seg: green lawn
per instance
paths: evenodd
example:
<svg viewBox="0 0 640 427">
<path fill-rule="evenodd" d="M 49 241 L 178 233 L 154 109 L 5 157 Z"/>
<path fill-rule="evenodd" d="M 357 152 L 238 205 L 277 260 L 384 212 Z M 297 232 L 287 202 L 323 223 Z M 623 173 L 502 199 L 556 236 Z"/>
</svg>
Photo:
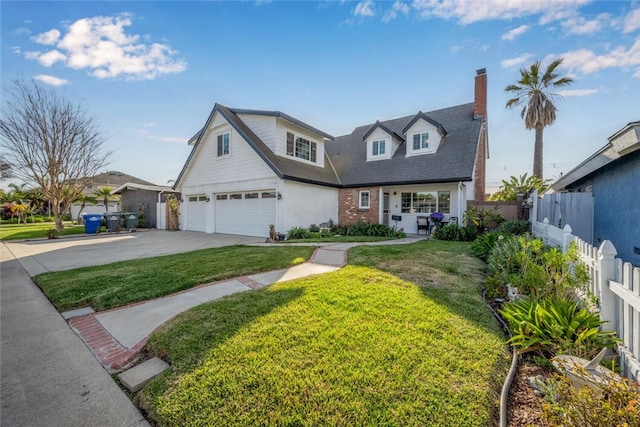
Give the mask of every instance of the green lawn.
<svg viewBox="0 0 640 427">
<path fill-rule="evenodd" d="M 170 294 L 202 284 L 270 270 L 289 267 L 307 261 L 315 247 L 301 246 L 259 247 L 232 246 L 223 248 L 207 249 L 186 253 L 152 258 L 119 262 L 111 264 L 57 272 L 45 273 L 36 276 L 34 280 L 43 290 L 59 311 L 64 311 L 86 306 L 90 306 L 99 311 L 121 306 Z"/>
<path fill-rule="evenodd" d="M 501 386 L 509 365 L 509 357 L 501 330 L 480 295 L 483 278 L 483 264 L 470 254 L 469 243 L 424 241 L 409 245 L 357 247 L 350 251 L 350 265 L 336 272 L 273 285 L 262 290 L 238 294 L 197 307 L 176 317 L 150 338 L 146 351 L 170 362 L 173 367 L 151 383 L 136 396 L 136 401 L 158 425 L 205 426 L 268 425 L 313 426 L 318 425 L 357 426 L 487 426 L 495 423 Z"/>
<path fill-rule="evenodd" d="M 0 241 L 39 238 L 47 237 L 46 231 L 51 228 L 55 228 L 55 224 L 51 222 L 47 223 L 21 224 L 0 224 Z M 70 223 L 65 223 L 65 230 L 61 233 L 62 235 L 81 234 L 85 233 L 84 225 L 73 225 Z"/>
</svg>

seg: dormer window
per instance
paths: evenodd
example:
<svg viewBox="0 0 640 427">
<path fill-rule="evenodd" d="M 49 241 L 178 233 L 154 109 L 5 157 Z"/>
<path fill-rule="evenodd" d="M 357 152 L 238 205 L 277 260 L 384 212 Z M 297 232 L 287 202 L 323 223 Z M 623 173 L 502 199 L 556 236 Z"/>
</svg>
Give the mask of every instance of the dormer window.
<svg viewBox="0 0 640 427">
<path fill-rule="evenodd" d="M 372 142 L 372 150 L 371 155 L 374 156 L 378 156 L 385 155 L 386 153 L 386 145 L 385 140 L 376 140 Z"/>
<path fill-rule="evenodd" d="M 419 133 L 414 135 L 413 138 L 413 149 L 414 151 L 423 150 L 428 150 L 429 148 L 429 133 L 427 132 L 425 133 Z"/>
<path fill-rule="evenodd" d="M 287 132 L 286 155 L 295 157 L 315 163 L 317 159 L 317 143 L 301 137 L 296 137 L 292 132 Z"/>
</svg>

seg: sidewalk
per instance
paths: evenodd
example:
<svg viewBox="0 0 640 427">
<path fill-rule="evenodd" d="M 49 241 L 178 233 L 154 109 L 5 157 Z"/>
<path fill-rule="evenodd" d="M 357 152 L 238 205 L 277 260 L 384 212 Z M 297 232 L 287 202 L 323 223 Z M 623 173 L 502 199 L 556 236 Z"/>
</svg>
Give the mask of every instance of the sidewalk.
<svg viewBox="0 0 640 427">
<path fill-rule="evenodd" d="M 1 379 L 0 400 L 1 404 L 0 421 L 1 426 L 94 426 L 99 427 L 148 426 L 146 421 L 78 337 L 69 329 L 64 320 L 32 281 L 23 268 L 3 243 L 0 247 L 1 275 L 0 295 Z"/>
</svg>

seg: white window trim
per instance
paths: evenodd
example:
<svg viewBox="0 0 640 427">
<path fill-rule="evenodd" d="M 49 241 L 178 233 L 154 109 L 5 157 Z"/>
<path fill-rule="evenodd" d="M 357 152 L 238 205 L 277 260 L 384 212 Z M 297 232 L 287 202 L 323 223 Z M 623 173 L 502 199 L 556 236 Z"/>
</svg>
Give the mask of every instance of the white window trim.
<svg viewBox="0 0 640 427">
<path fill-rule="evenodd" d="M 391 148 L 391 142 L 390 138 L 386 137 L 380 137 L 367 140 L 367 161 L 388 159 L 391 157 L 392 146 Z M 381 154 L 373 154 L 373 150 L 374 142 L 380 142 L 380 141 L 384 142 L 385 152 Z"/>
<path fill-rule="evenodd" d="M 309 164 L 318 166 L 320 157 L 320 144 L 316 141 L 306 135 L 294 132 L 295 131 L 287 130 L 285 132 L 285 155 L 290 158 Z M 309 142 L 309 159 L 304 159 L 306 158 L 296 156 L 296 148 L 298 139 L 302 139 Z M 293 134 L 293 153 L 289 154 L 287 150 L 287 134 Z M 315 145 L 316 160 L 314 161 L 311 160 L 311 153 L 313 145 Z"/>
<path fill-rule="evenodd" d="M 358 199 L 359 209 L 370 209 L 371 201 L 371 194 L 370 190 L 360 190 L 359 192 Z M 366 206 L 362 204 L 362 199 L 364 194 L 367 194 L 367 204 Z"/>
<path fill-rule="evenodd" d="M 227 131 L 215 134 L 215 142 L 216 158 L 226 158 L 231 156 L 231 132 Z M 228 141 L 229 139 L 228 146 L 228 153 L 224 154 L 218 155 L 218 139 L 221 135 L 224 139 L 224 135 L 228 135 Z"/>
</svg>

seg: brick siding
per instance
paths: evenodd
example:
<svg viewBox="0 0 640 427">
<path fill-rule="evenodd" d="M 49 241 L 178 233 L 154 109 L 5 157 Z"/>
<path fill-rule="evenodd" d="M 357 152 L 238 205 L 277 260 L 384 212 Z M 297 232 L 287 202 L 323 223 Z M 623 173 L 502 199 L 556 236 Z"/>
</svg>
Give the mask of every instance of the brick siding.
<svg viewBox="0 0 640 427">
<path fill-rule="evenodd" d="M 379 223 L 379 187 L 364 187 L 360 188 L 339 189 L 339 205 L 338 224 L 352 224 L 361 221 L 372 223 Z M 370 191 L 370 209 L 359 209 L 359 192 L 365 190 Z"/>
</svg>

